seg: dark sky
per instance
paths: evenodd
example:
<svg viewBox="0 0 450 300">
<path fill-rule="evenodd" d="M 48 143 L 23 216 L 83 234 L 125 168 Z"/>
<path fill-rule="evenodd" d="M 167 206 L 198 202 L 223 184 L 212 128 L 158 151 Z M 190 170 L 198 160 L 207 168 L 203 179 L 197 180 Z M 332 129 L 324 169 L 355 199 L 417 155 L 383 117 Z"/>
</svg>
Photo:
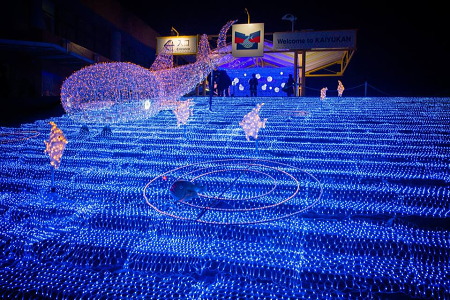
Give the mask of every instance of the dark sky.
<svg viewBox="0 0 450 300">
<path fill-rule="evenodd" d="M 258 1 L 221 1 L 213 0 L 200 4 L 192 1 L 174 2 L 160 2 L 156 5 L 147 0 L 119 0 L 122 6 L 138 16 L 161 35 L 169 35 L 172 25 L 181 35 L 206 34 L 218 34 L 220 29 L 227 21 L 236 19 L 240 23 L 248 23 L 246 9 L 249 13 L 251 23 L 264 23 L 266 33 L 291 30 L 292 23 L 281 19 L 286 14 L 291 14 L 297 17 L 293 30 L 301 30 L 305 29 L 322 30 L 357 29 L 357 49 L 342 79 L 346 89 L 368 83 L 373 96 L 400 96 L 435 97 L 450 96 L 450 53 L 449 40 L 450 18 L 443 6 L 444 2 L 424 1 L 419 4 L 408 3 L 402 4 L 397 1 L 287 1 L 274 1 L 272 5 Z M 307 78 L 306 86 L 325 86 L 329 83 L 334 87 L 337 78 Z"/>
</svg>

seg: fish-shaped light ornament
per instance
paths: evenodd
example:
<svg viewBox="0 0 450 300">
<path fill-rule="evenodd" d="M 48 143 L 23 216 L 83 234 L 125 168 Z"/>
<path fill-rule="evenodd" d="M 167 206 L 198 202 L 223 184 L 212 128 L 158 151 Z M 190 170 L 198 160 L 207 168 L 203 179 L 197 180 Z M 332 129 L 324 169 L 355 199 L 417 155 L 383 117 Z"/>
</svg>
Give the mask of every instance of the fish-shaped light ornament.
<svg viewBox="0 0 450 300">
<path fill-rule="evenodd" d="M 169 47 L 160 52 L 150 68 L 146 68 L 129 62 L 119 62 L 97 63 L 83 68 L 73 73 L 63 82 L 61 90 L 61 102 L 65 111 L 70 118 L 78 122 L 87 123 L 111 124 L 146 119 L 155 115 L 162 110 L 173 110 L 180 98 L 192 91 L 199 83 L 203 82 L 210 73 L 221 64 L 233 59 L 226 43 L 226 33 L 235 21 L 230 21 L 221 29 L 217 42 L 217 47 L 214 51 L 210 49 L 207 35 L 202 35 L 199 41 L 198 50 L 195 63 L 173 67 L 173 53 Z"/>
<path fill-rule="evenodd" d="M 50 135 L 48 141 L 44 141 L 46 147 L 44 153 L 48 154 L 50 158 L 50 164 L 56 169 L 59 167 L 63 153 L 65 147 L 68 142 L 63 133 L 62 130 L 57 127 L 56 123 L 52 122 L 48 122 L 51 126 Z"/>
<path fill-rule="evenodd" d="M 260 128 L 265 128 L 265 125 L 267 121 L 267 118 L 263 119 L 260 118 L 259 113 L 261 108 L 264 104 L 265 103 L 261 103 L 256 105 L 256 107 L 252 109 L 252 111 L 245 115 L 242 120 L 239 124 L 243 129 L 244 130 L 247 141 L 250 141 L 250 137 L 253 137 L 256 141 L 257 139 Z"/>
<path fill-rule="evenodd" d="M 193 107 L 194 103 L 192 98 L 191 98 L 184 101 L 178 101 L 176 107 L 173 111 L 177 119 L 177 125 L 179 128 L 181 124 L 186 125 L 188 120 L 193 114 L 193 110 L 192 105 Z"/>
</svg>

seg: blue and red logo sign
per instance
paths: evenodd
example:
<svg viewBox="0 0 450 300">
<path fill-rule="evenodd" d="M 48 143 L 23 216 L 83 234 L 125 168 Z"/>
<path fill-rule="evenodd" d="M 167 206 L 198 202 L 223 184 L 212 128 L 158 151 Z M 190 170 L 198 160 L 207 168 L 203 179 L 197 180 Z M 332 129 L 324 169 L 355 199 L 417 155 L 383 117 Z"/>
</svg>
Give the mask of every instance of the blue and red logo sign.
<svg viewBox="0 0 450 300">
<path fill-rule="evenodd" d="M 259 30 L 248 35 L 247 35 L 243 33 L 235 31 L 235 39 L 236 49 L 239 50 L 253 49 L 252 50 L 258 49 L 258 45 L 261 41 L 261 35 Z"/>
</svg>

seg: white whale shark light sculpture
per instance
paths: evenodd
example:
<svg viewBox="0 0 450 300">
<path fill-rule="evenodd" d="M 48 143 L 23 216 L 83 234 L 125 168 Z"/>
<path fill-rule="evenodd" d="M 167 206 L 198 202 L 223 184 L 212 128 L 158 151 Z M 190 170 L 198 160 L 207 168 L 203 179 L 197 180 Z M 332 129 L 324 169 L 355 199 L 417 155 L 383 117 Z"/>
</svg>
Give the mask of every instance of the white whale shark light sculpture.
<svg viewBox="0 0 450 300">
<path fill-rule="evenodd" d="M 205 80 L 209 73 L 222 63 L 233 58 L 226 50 L 226 33 L 235 21 L 229 21 L 221 30 L 218 37 L 216 50 L 211 50 L 209 44 L 207 35 L 202 35 L 199 42 L 196 62 L 190 64 L 174 67 L 172 51 L 167 49 L 159 54 L 149 69 L 127 62 L 118 62 L 98 63 L 83 68 L 73 73 L 63 82 L 61 90 L 61 102 L 64 109 L 70 118 L 78 122 L 89 123 L 112 124 L 144 119 L 154 116 L 162 110 L 175 108 L 181 97 L 192 91 L 198 84 Z"/>
</svg>

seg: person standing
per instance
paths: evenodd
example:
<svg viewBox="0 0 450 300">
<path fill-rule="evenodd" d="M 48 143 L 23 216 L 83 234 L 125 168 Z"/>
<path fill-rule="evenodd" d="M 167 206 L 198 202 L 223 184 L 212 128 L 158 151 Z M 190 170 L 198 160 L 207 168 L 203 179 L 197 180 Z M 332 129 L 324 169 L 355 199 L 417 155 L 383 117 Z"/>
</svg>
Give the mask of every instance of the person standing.
<svg viewBox="0 0 450 300">
<path fill-rule="evenodd" d="M 326 98 L 326 93 L 328 89 L 327 87 L 323 87 L 320 92 L 320 99 L 323 100 Z"/>
<path fill-rule="evenodd" d="M 344 89 L 344 86 L 340 80 L 338 80 L 338 85 L 337 89 L 338 93 L 338 97 L 342 97 L 342 95 L 344 91 L 345 87 Z"/>
<path fill-rule="evenodd" d="M 231 79 L 227 73 L 226 70 L 220 70 L 219 72 L 217 84 L 218 92 L 218 96 L 223 97 L 223 96 L 228 97 L 230 96 L 229 91 L 229 87 L 230 87 L 232 83 Z"/>
<path fill-rule="evenodd" d="M 291 97 L 294 93 L 295 82 L 292 74 L 289 74 L 289 75 L 288 79 L 283 88 L 283 91 L 285 91 L 288 97 Z"/>
<path fill-rule="evenodd" d="M 256 74 L 253 73 L 252 75 L 252 79 L 251 77 L 248 82 L 249 84 L 250 92 L 250 96 L 252 97 L 256 97 L 257 95 L 258 79 L 256 78 Z"/>
</svg>

